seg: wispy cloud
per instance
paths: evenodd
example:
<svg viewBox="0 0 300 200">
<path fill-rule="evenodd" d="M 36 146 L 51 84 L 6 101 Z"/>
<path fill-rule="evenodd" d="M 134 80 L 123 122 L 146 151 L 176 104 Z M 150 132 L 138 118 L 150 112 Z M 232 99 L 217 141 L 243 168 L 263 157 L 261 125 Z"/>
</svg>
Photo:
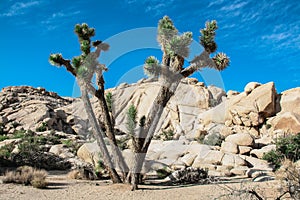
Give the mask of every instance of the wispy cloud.
<svg viewBox="0 0 300 200">
<path fill-rule="evenodd" d="M 0 15 L 0 16 L 9 17 L 13 16 L 20 15 L 24 14 L 28 9 L 32 7 L 37 6 L 40 4 L 40 1 L 32 1 L 28 2 L 25 2 L 27 3 L 21 2 L 17 2 L 12 5 L 6 12 Z"/>
<path fill-rule="evenodd" d="M 175 0 L 162 1 L 158 0 L 125 0 L 125 4 L 126 3 L 131 6 L 134 5 L 139 5 L 139 8 L 143 7 L 145 13 L 151 13 L 152 16 L 156 16 L 164 14 L 168 9 L 173 8 L 174 8 L 174 4 L 173 6 Z"/>
<path fill-rule="evenodd" d="M 248 4 L 247 2 L 243 2 L 239 3 L 233 4 L 226 6 L 223 7 L 219 10 L 226 11 L 233 11 L 241 8 Z"/>
<path fill-rule="evenodd" d="M 222 4 L 224 1 L 225 0 L 214 0 L 216 1 L 211 1 L 208 5 L 207 7 L 209 8 L 210 7 Z"/>
<path fill-rule="evenodd" d="M 79 14 L 82 12 L 78 11 L 74 11 L 72 12 L 58 12 L 54 13 L 51 15 L 46 19 L 42 21 L 41 20 L 41 24 L 47 27 L 47 30 L 53 30 L 61 26 L 63 20 L 64 22 L 68 19 L 70 19 L 70 17 L 74 17 L 74 16 Z"/>
</svg>

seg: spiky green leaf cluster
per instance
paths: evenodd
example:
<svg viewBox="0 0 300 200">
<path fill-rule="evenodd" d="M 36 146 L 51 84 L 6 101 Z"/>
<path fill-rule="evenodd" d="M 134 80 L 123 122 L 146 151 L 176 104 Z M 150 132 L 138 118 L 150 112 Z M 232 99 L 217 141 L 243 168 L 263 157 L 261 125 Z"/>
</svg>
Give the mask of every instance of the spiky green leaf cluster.
<svg viewBox="0 0 300 200">
<path fill-rule="evenodd" d="M 200 30 L 201 35 L 200 38 L 200 44 L 204 47 L 207 52 L 212 53 L 216 51 L 217 47 L 217 45 L 215 41 L 215 31 L 216 31 L 218 27 L 217 26 L 217 22 L 214 20 L 206 22 L 206 26 L 205 28 Z"/>
<path fill-rule="evenodd" d="M 88 24 L 84 23 L 83 22 L 80 26 L 80 24 L 76 24 L 75 26 L 75 30 L 74 31 L 78 36 L 80 41 L 83 40 L 88 40 L 95 35 L 95 29 L 93 28 L 89 28 Z"/>
<path fill-rule="evenodd" d="M 230 62 L 230 60 L 228 56 L 224 53 L 219 53 L 215 55 L 212 59 L 214 62 L 216 66 L 216 69 L 220 71 L 223 70 L 229 66 Z"/>
<path fill-rule="evenodd" d="M 105 96 L 106 103 L 109 111 L 112 112 L 112 103 L 113 105 L 112 93 L 110 92 L 108 92 Z"/>
<path fill-rule="evenodd" d="M 136 122 L 137 114 L 137 110 L 135 106 L 133 105 L 131 105 L 128 110 L 127 113 L 127 129 L 128 133 L 132 135 L 134 134 L 134 129 L 136 128 L 137 120 Z"/>
<path fill-rule="evenodd" d="M 163 46 L 175 36 L 178 34 L 178 31 L 174 25 L 172 21 L 168 16 L 164 16 L 160 21 L 159 19 L 158 28 L 158 39 L 159 43 Z"/>
<path fill-rule="evenodd" d="M 191 44 L 192 40 L 192 33 L 190 32 L 185 32 L 185 33 L 179 36 L 178 35 L 174 36 L 168 43 L 167 42 L 166 49 L 169 55 L 173 56 L 178 55 L 182 57 L 188 57 L 189 53 L 189 45 Z"/>
<path fill-rule="evenodd" d="M 189 53 L 189 45 L 191 44 L 192 40 L 192 34 L 191 32 L 187 32 L 179 36 L 178 31 L 174 25 L 172 21 L 168 16 L 164 16 L 160 21 L 159 19 L 158 28 L 158 41 L 162 47 L 162 50 L 166 52 L 168 55 L 172 56 L 179 55 L 182 57 L 188 57 Z"/>
<path fill-rule="evenodd" d="M 161 69 L 159 62 L 157 58 L 153 56 L 149 56 L 145 61 L 144 68 L 144 73 L 149 77 L 158 77 L 160 73 Z"/>
<path fill-rule="evenodd" d="M 85 23 L 81 24 L 77 24 L 75 25 L 75 29 L 74 31 L 77 35 L 79 39 L 80 44 L 80 48 L 82 52 L 86 55 L 88 55 L 90 52 L 91 46 L 91 42 L 90 38 L 94 36 L 95 34 L 95 29 L 93 28 L 89 28 L 89 26 Z"/>
<path fill-rule="evenodd" d="M 51 54 L 49 58 L 49 61 L 51 65 L 60 67 L 61 66 L 63 65 L 63 61 L 62 63 L 63 59 L 62 54 L 58 53 L 54 54 Z"/>
</svg>

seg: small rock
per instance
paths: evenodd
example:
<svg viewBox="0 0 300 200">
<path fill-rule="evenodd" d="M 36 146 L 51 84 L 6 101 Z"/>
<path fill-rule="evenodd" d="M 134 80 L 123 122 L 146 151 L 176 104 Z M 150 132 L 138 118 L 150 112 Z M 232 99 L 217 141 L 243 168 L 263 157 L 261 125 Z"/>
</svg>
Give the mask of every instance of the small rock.
<svg viewBox="0 0 300 200">
<path fill-rule="evenodd" d="M 252 136 L 250 134 L 244 133 L 239 133 L 231 135 L 230 135 L 227 137 L 226 137 L 225 141 L 228 142 L 234 143 L 240 146 L 252 146 L 254 144 L 254 140 Z"/>
<path fill-rule="evenodd" d="M 222 152 L 237 154 L 239 152 L 237 144 L 229 142 L 224 142 L 226 141 L 222 142 L 221 149 Z"/>
<path fill-rule="evenodd" d="M 271 151 L 271 150 L 275 150 L 276 149 L 276 145 L 267 145 L 269 146 L 265 146 L 260 149 L 253 149 L 250 153 L 250 155 L 254 156 L 252 155 L 256 156 L 256 157 L 261 159 L 264 155 L 265 154 Z"/>
<path fill-rule="evenodd" d="M 252 92 L 253 90 L 261 85 L 261 83 L 254 82 L 250 82 L 245 86 L 244 91 L 247 95 L 248 94 Z"/>
</svg>

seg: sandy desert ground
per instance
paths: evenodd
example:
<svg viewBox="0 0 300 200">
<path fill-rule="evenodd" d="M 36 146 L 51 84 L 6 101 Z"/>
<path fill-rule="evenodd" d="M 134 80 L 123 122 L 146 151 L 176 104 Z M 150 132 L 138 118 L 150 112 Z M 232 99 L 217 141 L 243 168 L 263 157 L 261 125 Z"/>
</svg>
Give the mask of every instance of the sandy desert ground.
<svg viewBox="0 0 300 200">
<path fill-rule="evenodd" d="M 230 192 L 224 188 L 247 189 L 254 189 L 268 199 L 274 199 L 278 195 L 279 181 L 257 182 L 255 183 L 243 178 L 233 179 L 231 183 L 223 184 L 197 185 L 161 186 L 163 185 L 142 185 L 138 191 L 130 191 L 130 186 L 121 184 L 112 184 L 108 181 L 94 181 L 74 180 L 68 179 L 65 174 L 56 175 L 50 174 L 47 180 L 49 184 L 48 188 L 43 190 L 34 188 L 30 186 L 17 185 L 11 184 L 0 184 L 0 199 L 3 200 L 30 200 L 61 200 L 59 199 L 65 200 L 94 199 L 129 200 L 137 200 L 160 199 L 165 200 L 169 199 L 173 200 L 180 199 L 196 200 L 227 199 L 247 199 L 246 197 L 236 196 L 218 198 L 223 194 L 227 194 Z"/>
</svg>

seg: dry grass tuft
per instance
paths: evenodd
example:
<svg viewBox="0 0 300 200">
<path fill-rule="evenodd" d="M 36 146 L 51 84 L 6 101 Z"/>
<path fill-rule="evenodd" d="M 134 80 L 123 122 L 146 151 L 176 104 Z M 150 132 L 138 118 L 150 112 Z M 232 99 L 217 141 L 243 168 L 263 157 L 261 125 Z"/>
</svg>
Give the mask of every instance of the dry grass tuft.
<svg viewBox="0 0 300 200">
<path fill-rule="evenodd" d="M 300 199 L 300 168 L 296 166 L 297 165 L 290 160 L 286 159 L 282 162 L 282 165 L 280 169 L 276 171 L 276 178 L 281 181 L 282 191 L 290 194 L 292 198 L 296 199 Z"/>
<path fill-rule="evenodd" d="M 45 170 L 38 170 L 28 166 L 22 166 L 13 171 L 6 172 L 3 181 L 3 183 L 14 183 L 18 184 L 31 185 L 36 188 L 46 188 L 47 186 L 46 178 L 48 174 L 47 173 Z"/>
<path fill-rule="evenodd" d="M 69 172 L 67 176 L 69 179 L 83 179 L 83 178 L 79 170 L 73 170 Z"/>
</svg>

